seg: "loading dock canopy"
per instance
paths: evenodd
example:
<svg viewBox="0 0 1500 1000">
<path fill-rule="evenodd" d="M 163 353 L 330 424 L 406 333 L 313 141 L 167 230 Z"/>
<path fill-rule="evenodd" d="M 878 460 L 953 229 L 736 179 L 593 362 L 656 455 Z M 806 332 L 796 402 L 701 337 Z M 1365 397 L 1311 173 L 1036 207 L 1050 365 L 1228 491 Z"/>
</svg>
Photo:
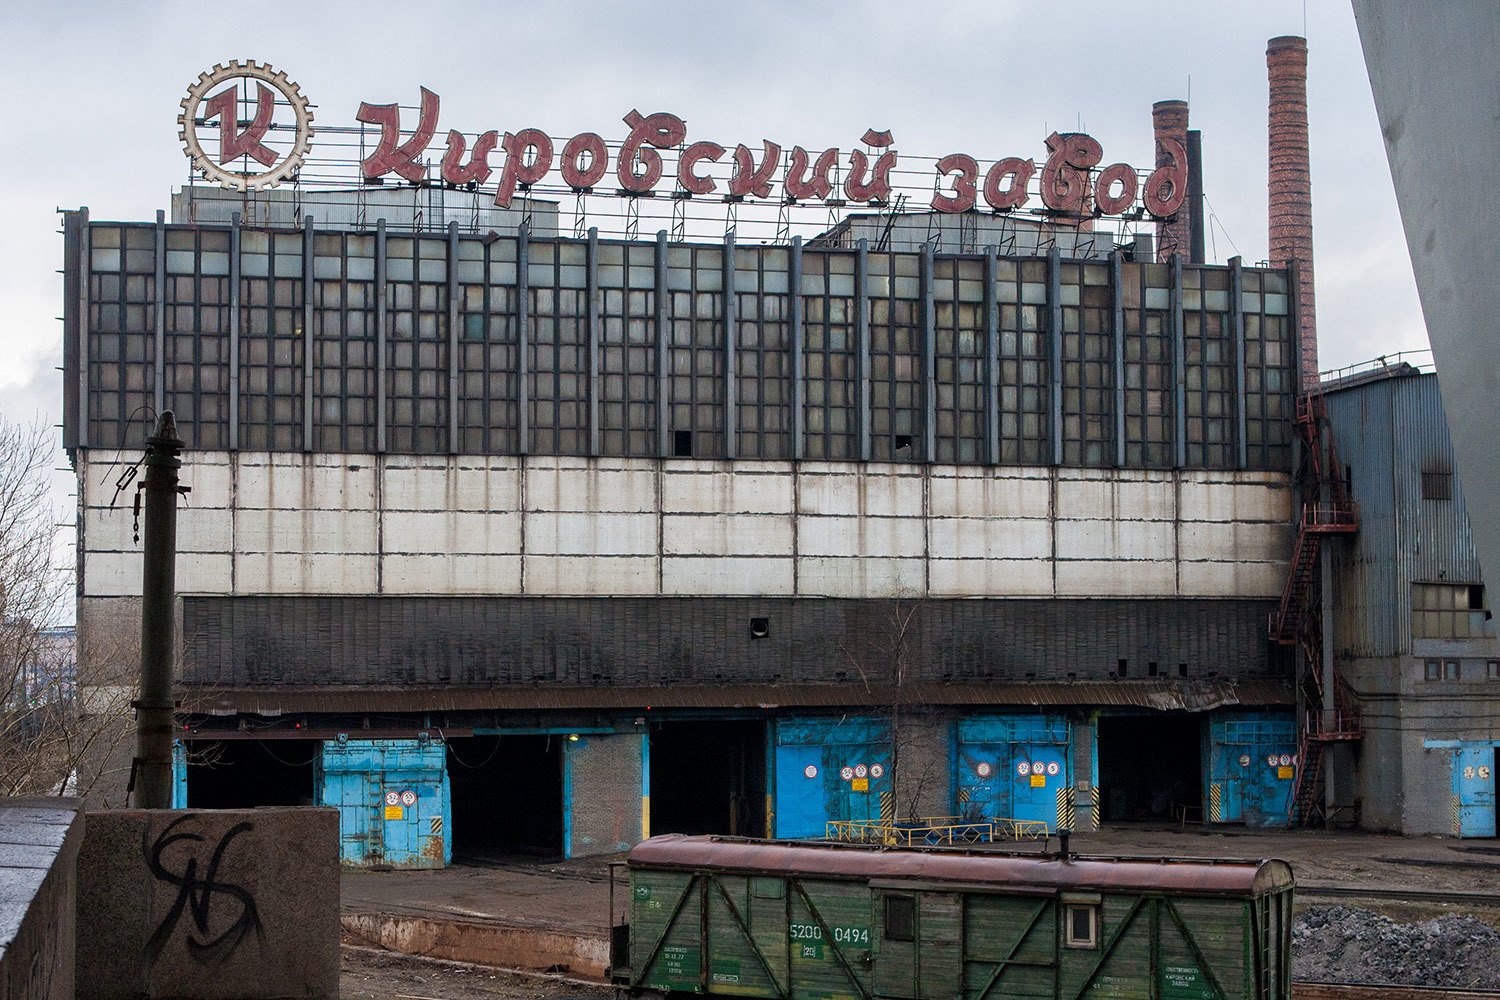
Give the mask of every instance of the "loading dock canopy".
<svg viewBox="0 0 1500 1000">
<path fill-rule="evenodd" d="M 1066 862 L 1051 854 L 1021 855 L 934 850 L 904 850 L 841 844 L 785 844 L 714 837 L 665 835 L 647 839 L 629 852 L 629 866 L 725 871 L 753 875 L 776 874 L 866 880 L 896 880 L 950 886 L 997 887 L 1008 893 L 1049 894 L 1062 890 L 1151 891 L 1221 896 L 1253 896 L 1293 887 L 1293 872 L 1287 862 L 1276 860 L 1161 859 L 1070 856 Z"/>
</svg>

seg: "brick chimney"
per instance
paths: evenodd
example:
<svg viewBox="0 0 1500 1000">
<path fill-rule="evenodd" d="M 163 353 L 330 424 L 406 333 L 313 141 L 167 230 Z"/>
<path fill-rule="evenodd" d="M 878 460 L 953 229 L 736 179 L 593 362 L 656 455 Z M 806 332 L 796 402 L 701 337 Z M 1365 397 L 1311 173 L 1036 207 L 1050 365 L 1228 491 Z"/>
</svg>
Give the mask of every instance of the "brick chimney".
<svg viewBox="0 0 1500 1000">
<path fill-rule="evenodd" d="M 1300 384 L 1305 389 L 1316 385 L 1319 372 L 1315 312 L 1309 141 L 1306 91 L 1307 39 L 1293 35 L 1269 39 L 1267 53 L 1269 88 L 1269 257 L 1272 267 L 1290 267 L 1294 262 L 1298 271 L 1299 362 Z"/>
<path fill-rule="evenodd" d="M 1152 109 L 1154 132 L 1157 141 L 1157 167 L 1167 162 L 1160 139 L 1175 139 L 1185 151 L 1188 145 L 1189 106 L 1186 101 L 1177 100 L 1155 102 Z M 1191 233 L 1190 215 L 1192 206 L 1189 199 L 1184 201 L 1171 221 L 1157 222 L 1157 260 L 1163 262 L 1168 260 L 1173 253 L 1179 253 L 1186 259 L 1190 253 Z"/>
</svg>

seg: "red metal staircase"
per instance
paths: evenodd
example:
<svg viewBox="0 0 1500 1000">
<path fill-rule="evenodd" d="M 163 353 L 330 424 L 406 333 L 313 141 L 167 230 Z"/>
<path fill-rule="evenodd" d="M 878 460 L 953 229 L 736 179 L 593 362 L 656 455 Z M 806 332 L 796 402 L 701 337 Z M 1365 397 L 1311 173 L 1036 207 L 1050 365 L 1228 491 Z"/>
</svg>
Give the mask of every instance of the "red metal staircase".
<svg viewBox="0 0 1500 1000">
<path fill-rule="evenodd" d="M 1310 822 L 1319 811 L 1318 792 L 1323 773 L 1325 753 L 1329 743 L 1358 740 L 1361 735 L 1357 698 L 1333 664 L 1332 712 L 1325 711 L 1320 556 L 1327 537 L 1354 534 L 1358 529 L 1358 509 L 1350 498 L 1327 424 L 1326 399 L 1316 391 L 1297 398 L 1295 426 L 1302 446 L 1299 479 L 1302 500 L 1297 535 L 1286 585 L 1278 608 L 1270 615 L 1269 630 L 1271 641 L 1299 649 L 1298 704 L 1302 723 L 1288 818 L 1289 825 Z"/>
</svg>

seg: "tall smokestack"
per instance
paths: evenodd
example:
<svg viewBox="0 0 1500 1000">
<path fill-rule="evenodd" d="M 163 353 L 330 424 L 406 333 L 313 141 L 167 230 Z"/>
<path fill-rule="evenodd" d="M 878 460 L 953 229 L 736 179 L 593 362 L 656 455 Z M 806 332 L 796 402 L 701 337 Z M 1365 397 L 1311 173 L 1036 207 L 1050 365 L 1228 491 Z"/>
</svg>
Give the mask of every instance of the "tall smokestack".
<svg viewBox="0 0 1500 1000">
<path fill-rule="evenodd" d="M 1268 41 L 1267 58 L 1269 89 L 1269 254 L 1272 267 L 1290 267 L 1295 263 L 1298 272 L 1299 366 L 1301 386 L 1304 391 L 1316 386 L 1319 372 L 1315 312 L 1309 141 L 1306 91 L 1307 39 L 1297 36 L 1280 36 Z"/>
<path fill-rule="evenodd" d="M 1154 103 L 1152 110 L 1157 155 L 1156 166 L 1163 166 L 1167 161 L 1161 139 L 1174 139 L 1184 151 L 1188 145 L 1189 106 L 1185 100 L 1168 100 Z M 1189 199 L 1185 199 L 1172 220 L 1157 223 L 1157 261 L 1167 261 L 1174 252 L 1186 256 L 1190 253 L 1191 237 L 1190 215 L 1193 209 Z"/>
</svg>

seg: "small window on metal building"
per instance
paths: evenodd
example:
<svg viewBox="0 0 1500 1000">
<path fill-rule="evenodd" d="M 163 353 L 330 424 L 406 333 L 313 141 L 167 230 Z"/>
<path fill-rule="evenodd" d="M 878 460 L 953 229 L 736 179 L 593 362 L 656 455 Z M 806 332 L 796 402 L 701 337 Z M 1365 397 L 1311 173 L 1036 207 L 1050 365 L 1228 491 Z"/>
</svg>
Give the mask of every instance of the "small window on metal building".
<svg viewBox="0 0 1500 1000">
<path fill-rule="evenodd" d="M 884 939 L 892 941 L 915 941 L 915 897 L 906 895 L 886 895 L 884 899 L 883 921 L 884 925 Z"/>
<path fill-rule="evenodd" d="M 1442 665 L 1440 660 L 1426 660 L 1424 667 L 1424 679 L 1427 681 L 1434 681 L 1441 680 L 1442 676 Z"/>
<path fill-rule="evenodd" d="M 1098 937 L 1098 906 L 1094 904 L 1084 904 L 1077 903 L 1065 905 L 1065 943 L 1068 948 L 1096 948 Z"/>
<path fill-rule="evenodd" d="M 1421 491 L 1423 499 L 1434 500 L 1452 500 L 1452 472 L 1438 471 L 1423 471 L 1421 475 Z"/>
<path fill-rule="evenodd" d="M 1500 661 L 1494 660 L 1489 660 L 1486 665 L 1486 676 L 1488 681 L 1500 681 Z"/>
<path fill-rule="evenodd" d="M 1456 660 L 1449 660 L 1444 663 L 1443 679 L 1449 681 L 1456 681 L 1461 679 L 1461 673 L 1460 662 Z"/>
<path fill-rule="evenodd" d="M 1485 587 L 1481 584 L 1443 583 L 1413 583 L 1412 588 L 1412 633 L 1414 637 L 1446 639 L 1478 637 L 1489 634 L 1491 614 L 1486 608 Z"/>
</svg>

